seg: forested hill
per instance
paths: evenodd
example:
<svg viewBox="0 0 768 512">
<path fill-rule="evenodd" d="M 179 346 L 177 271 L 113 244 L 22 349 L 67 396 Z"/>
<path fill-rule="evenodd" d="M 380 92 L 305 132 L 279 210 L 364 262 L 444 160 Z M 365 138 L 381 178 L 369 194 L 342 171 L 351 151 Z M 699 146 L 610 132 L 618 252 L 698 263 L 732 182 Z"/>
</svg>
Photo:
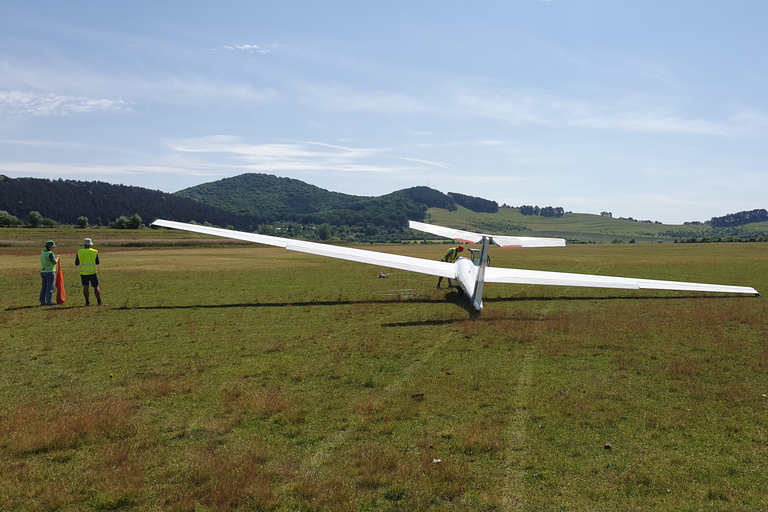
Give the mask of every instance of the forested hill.
<svg viewBox="0 0 768 512">
<path fill-rule="evenodd" d="M 94 225 L 99 218 L 106 225 L 119 217 L 137 214 L 147 223 L 157 218 L 163 218 L 188 222 L 192 220 L 224 226 L 230 225 L 238 229 L 249 230 L 256 229 L 258 221 L 247 215 L 238 215 L 186 198 L 154 190 L 137 187 L 111 184 L 97 181 L 91 182 L 26 178 L 13 179 L 0 175 L 0 209 L 24 220 L 32 210 L 36 212 L 59 223 L 76 224 L 79 217 L 84 216 Z"/>
<path fill-rule="evenodd" d="M 319 225 L 326 223 L 334 226 L 365 227 L 372 225 L 386 229 L 399 229 L 407 226 L 408 220 L 423 220 L 428 207 L 456 209 L 455 201 L 445 194 L 427 187 L 417 187 L 398 191 L 378 197 L 358 196 L 329 191 L 298 180 L 271 175 L 251 173 L 203 184 L 180 191 L 176 195 L 192 199 L 238 214 L 248 214 L 267 224 L 282 221 Z"/>
<path fill-rule="evenodd" d="M 298 180 L 263 174 L 244 174 L 238 176 L 202 184 L 176 192 L 174 195 L 190 199 L 234 213 L 255 215 L 269 221 L 284 220 L 287 215 L 315 213 L 324 210 L 333 210 L 347 208 L 365 198 L 325 190 Z"/>
</svg>

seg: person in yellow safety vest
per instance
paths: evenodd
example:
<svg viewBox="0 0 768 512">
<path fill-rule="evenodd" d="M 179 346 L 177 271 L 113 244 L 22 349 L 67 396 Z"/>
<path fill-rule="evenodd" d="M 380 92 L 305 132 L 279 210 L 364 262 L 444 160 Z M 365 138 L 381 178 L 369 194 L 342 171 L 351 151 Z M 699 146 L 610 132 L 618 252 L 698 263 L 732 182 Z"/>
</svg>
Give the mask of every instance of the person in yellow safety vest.
<svg viewBox="0 0 768 512">
<path fill-rule="evenodd" d="M 441 259 L 441 261 L 450 263 L 454 263 L 458 259 L 459 255 L 465 248 L 461 245 L 454 248 L 450 248 L 444 255 Z M 437 288 L 439 288 L 443 278 L 442 276 L 438 279 Z M 453 287 L 452 283 L 450 278 L 448 278 L 448 288 Z"/>
<path fill-rule="evenodd" d="M 56 276 L 57 266 L 59 263 L 59 258 L 55 256 L 51 249 L 57 246 L 53 240 L 49 240 L 45 244 L 44 250 L 42 251 L 40 259 L 41 263 L 41 272 L 42 284 L 39 298 L 41 306 L 52 306 L 57 304 L 52 302 L 52 297 Z"/>
<path fill-rule="evenodd" d="M 93 241 L 89 238 L 84 238 L 84 248 L 78 251 L 76 256 L 75 265 L 80 266 L 79 270 L 86 306 L 90 306 L 89 295 L 89 286 L 93 286 L 96 297 L 99 305 L 105 305 L 102 301 L 101 296 L 96 266 L 100 264 L 97 250 L 93 249 Z"/>
</svg>

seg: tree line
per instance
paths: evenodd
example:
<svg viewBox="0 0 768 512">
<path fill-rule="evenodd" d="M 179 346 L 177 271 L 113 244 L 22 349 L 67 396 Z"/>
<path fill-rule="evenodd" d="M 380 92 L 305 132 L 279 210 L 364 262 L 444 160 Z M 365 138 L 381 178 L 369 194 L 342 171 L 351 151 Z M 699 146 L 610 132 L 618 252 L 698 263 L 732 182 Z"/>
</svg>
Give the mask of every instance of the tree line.
<svg viewBox="0 0 768 512">
<path fill-rule="evenodd" d="M 768 221 L 768 212 L 764 209 L 756 209 L 749 211 L 744 211 L 719 217 L 714 217 L 707 223 L 714 227 L 737 227 L 752 223 Z"/>
<path fill-rule="evenodd" d="M 488 200 L 478 197 L 470 196 L 454 192 L 449 192 L 447 195 L 453 199 L 457 204 L 472 211 L 480 213 L 497 213 L 499 209 L 498 203 L 494 201 Z"/>
<path fill-rule="evenodd" d="M 565 213 L 564 207 L 555 207 L 549 206 L 541 208 L 538 206 L 524 205 L 519 208 L 521 215 L 533 216 L 550 217 L 562 217 Z"/>
<path fill-rule="evenodd" d="M 0 210 L 0 227 L 17 227 L 26 226 L 32 228 L 48 228 L 57 226 L 60 223 L 51 218 L 45 217 L 37 211 L 31 211 L 28 215 L 21 218 L 15 216 L 4 210 Z M 134 214 L 130 216 L 121 215 L 113 221 L 108 224 L 109 227 L 119 229 L 138 229 L 144 226 L 142 218 L 138 214 Z M 93 225 L 98 226 L 103 226 L 102 219 L 98 216 L 92 224 L 86 216 L 79 216 L 75 225 L 77 228 L 87 228 Z"/>
</svg>

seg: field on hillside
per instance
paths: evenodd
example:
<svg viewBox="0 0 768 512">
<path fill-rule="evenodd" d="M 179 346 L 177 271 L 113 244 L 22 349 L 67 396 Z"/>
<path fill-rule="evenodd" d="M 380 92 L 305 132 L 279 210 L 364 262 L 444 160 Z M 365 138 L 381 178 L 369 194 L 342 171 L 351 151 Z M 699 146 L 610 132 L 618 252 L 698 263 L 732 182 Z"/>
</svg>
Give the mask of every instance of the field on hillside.
<svg viewBox="0 0 768 512">
<path fill-rule="evenodd" d="M 430 219 L 439 225 L 464 229 L 479 230 L 487 233 L 559 237 L 587 242 L 609 243 L 617 238 L 626 241 L 634 237 L 637 242 L 655 242 L 659 239 L 671 243 L 674 239 L 665 234 L 669 231 L 684 231 L 694 233 L 704 232 L 709 226 L 690 226 L 655 224 L 610 218 L 594 214 L 568 213 L 561 217 L 544 217 L 529 215 L 522 215 L 516 208 L 502 208 L 495 214 L 479 213 L 460 207 L 454 213 L 443 209 L 432 208 L 428 211 Z"/>
<path fill-rule="evenodd" d="M 227 245 L 240 244 L 238 240 L 216 239 L 209 236 L 175 230 L 139 229 L 115 229 L 104 227 L 83 229 L 69 226 L 62 226 L 51 229 L 13 228 L 0 228 L 0 248 L 37 247 L 41 250 L 45 242 L 49 239 L 53 239 L 62 251 L 70 251 L 73 255 L 80 248 L 85 237 L 91 237 L 97 247 L 151 246 Z"/>
<path fill-rule="evenodd" d="M 37 307 L 39 248 L 18 244 L 0 248 L 0 504 L 2 510 L 468 510 L 767 510 L 765 463 L 768 458 L 768 302 L 763 298 L 709 294 L 499 285 L 487 285 L 484 313 L 472 317 L 454 292 L 434 289 L 437 278 L 397 271 L 377 280 L 381 268 L 257 246 L 101 247 L 100 280 L 107 307 L 84 307 L 73 259 L 82 232 L 58 249 L 64 263 L 68 300 L 62 307 Z M 562 249 L 492 250 L 493 265 L 752 286 L 768 292 L 768 244 L 573 245 Z M 445 247 L 426 245 L 389 245 L 374 249 L 437 259 Z"/>
</svg>

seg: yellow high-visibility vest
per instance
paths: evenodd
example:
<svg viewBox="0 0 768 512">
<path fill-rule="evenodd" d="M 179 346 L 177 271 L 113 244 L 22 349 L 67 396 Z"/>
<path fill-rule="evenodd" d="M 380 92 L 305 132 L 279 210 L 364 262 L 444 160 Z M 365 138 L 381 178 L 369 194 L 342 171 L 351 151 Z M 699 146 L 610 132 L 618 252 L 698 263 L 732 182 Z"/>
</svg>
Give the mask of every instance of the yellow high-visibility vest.
<svg viewBox="0 0 768 512">
<path fill-rule="evenodd" d="M 442 258 L 441 261 L 450 263 L 454 263 L 458 258 L 459 256 L 458 248 L 456 247 L 448 250 Z"/>
<path fill-rule="evenodd" d="M 45 273 L 56 272 L 57 268 L 55 261 L 50 261 L 50 259 L 52 252 L 47 249 L 41 253 L 41 272 Z"/>
<path fill-rule="evenodd" d="M 96 259 L 98 254 L 98 251 L 92 248 L 84 248 L 79 250 L 77 254 L 80 266 L 79 271 L 80 275 L 91 275 L 97 273 Z"/>
</svg>

